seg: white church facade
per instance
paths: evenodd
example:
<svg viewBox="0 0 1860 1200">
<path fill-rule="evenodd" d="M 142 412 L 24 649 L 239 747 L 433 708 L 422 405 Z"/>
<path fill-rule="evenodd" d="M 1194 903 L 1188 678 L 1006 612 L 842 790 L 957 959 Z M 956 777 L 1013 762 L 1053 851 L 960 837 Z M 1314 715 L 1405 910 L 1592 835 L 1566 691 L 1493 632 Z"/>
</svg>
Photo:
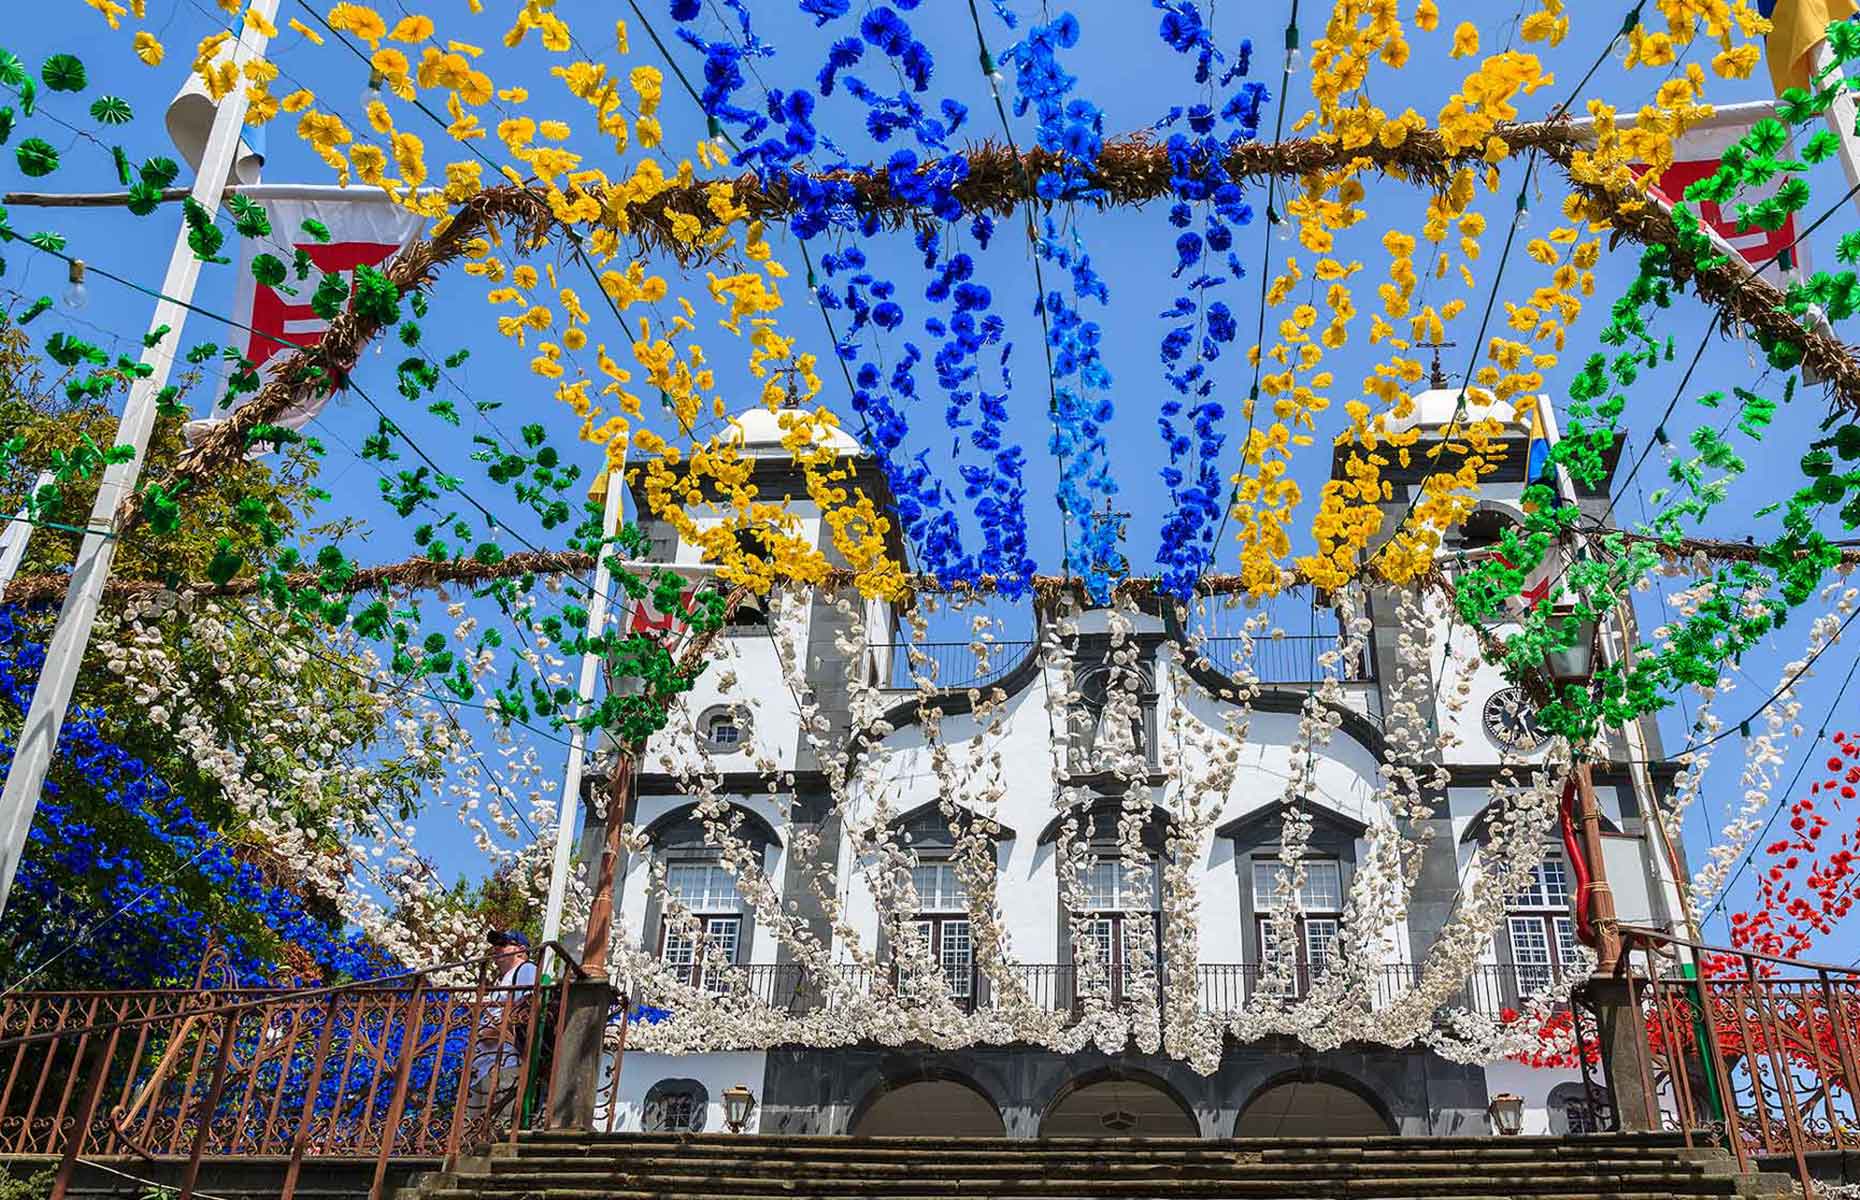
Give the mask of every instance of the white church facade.
<svg viewBox="0 0 1860 1200">
<path fill-rule="evenodd" d="M 694 755 L 780 900 L 843 970 L 884 970 L 908 937 L 936 964 L 948 1001 L 971 1013 L 997 1003 L 1000 976 L 983 968 L 969 890 L 954 858 L 969 814 L 949 782 L 988 778 L 995 897 L 1022 1000 L 1065 1018 L 1085 1007 L 1083 961 L 1108 978 L 1109 1004 L 1157 1004 L 1157 988 L 1125 987 L 1139 967 L 1191 992 L 1204 1012 L 1236 1009 L 1262 986 L 1297 997 L 1322 984 L 1373 836 L 1393 755 L 1387 735 L 1391 705 L 1406 696 L 1430 730 L 1449 734 L 1425 765 L 1424 813 L 1403 818 L 1426 833 L 1406 911 L 1389 919 L 1385 961 L 1353 977 L 1388 994 L 1361 998 L 1375 1007 L 1410 987 L 1453 913 L 1478 845 L 1490 835 L 1496 778 L 1528 773 L 1548 746 L 1495 666 L 1465 664 L 1474 638 L 1442 609 L 1427 618 L 1427 675 L 1417 679 L 1394 592 L 1368 592 L 1356 652 L 1326 664 L 1338 630 L 1334 612 L 1315 606 L 1308 627 L 1242 642 L 1240 627 L 1187 629 L 1172 603 L 1062 613 L 1030 601 L 1024 628 L 1000 630 L 982 668 L 966 645 L 913 636 L 905 614 L 870 604 L 856 666 L 888 702 L 877 728 L 856 728 L 848 692 L 847 610 L 827 596 L 787 593 L 724 629 L 719 660 L 688 697 L 691 719 L 659 735 L 642 760 L 626 820 L 638 833 L 617 889 L 617 921 L 630 945 L 695 987 L 735 988 L 779 1009 L 810 1004 L 809 972 L 764 923 L 697 815 L 688 780 Z M 1363 1039 L 1320 1051 L 1282 1034 L 1242 1041 L 1228 1034 L 1212 1072 L 1133 1046 L 1060 1049 L 1019 1042 L 942 1049 L 917 1044 L 784 1045 L 675 1055 L 629 1046 L 604 1120 L 617 1130 L 722 1129 L 724 1089 L 746 1086 L 758 1099 L 749 1128 L 766 1133 L 1033 1136 L 1484 1135 L 1493 1095 L 1523 1096 L 1525 1132 L 1581 1132 L 1606 1119 L 1573 1068 L 1454 1060 L 1421 1043 L 1395 1047 Z M 1449 1007 L 1497 1022 L 1583 967 L 1571 910 L 1576 873 L 1553 829 L 1528 887 L 1515 892 Z M 1674 863 L 1649 829 L 1650 789 L 1671 789 L 1671 769 L 1629 770 L 1627 740 L 1613 738 L 1614 762 L 1595 765 L 1607 872 L 1623 923 L 1671 927 Z M 909 855 L 915 912 L 884 917 L 827 778 L 839 752 L 880 764 L 855 779 L 881 778 L 893 843 Z M 1174 863 L 1187 783 L 1182 723 L 1216 734 L 1244 721 L 1247 735 L 1220 795 L 1195 795 L 1197 861 Z M 734 422 L 764 497 L 789 495 L 806 535 L 827 542 L 772 415 L 755 409 Z M 1298 807 L 1310 823 L 1291 970 L 1269 971 L 1284 870 L 1280 847 L 1288 777 L 1302 779 Z M 1518 514 L 1527 431 L 1513 422 L 1507 458 L 1449 550 L 1475 543 Z M 1196 897 L 1192 963 L 1174 964 L 1161 884 L 1165 865 L 1188 869 Z M 1111 655 L 1135 701 L 1119 707 L 1119 772 L 1095 760 Z M 1328 675 L 1329 729 L 1302 775 L 1296 760 L 1301 714 Z M 883 477 L 849 437 L 834 442 L 869 496 L 889 496 Z M 1435 428 L 1452 418 L 1456 391 L 1421 394 L 1411 424 Z M 695 563 L 698 549 L 649 526 L 660 560 Z M 1391 524 L 1424 471 L 1389 471 Z M 1053 691 L 1069 681 L 1084 717 L 1055 725 Z M 1150 811 L 1136 835 L 1127 827 L 1132 787 L 1146 790 Z M 1070 671 L 1052 669 L 1052 622 L 1063 620 Z M 906 642 L 918 646 L 917 674 L 937 663 L 937 688 L 913 686 Z M 1649 723 L 1638 735 L 1656 763 L 1659 732 Z M 1076 887 L 1062 887 L 1061 871 L 1084 861 Z M 668 895 L 692 920 L 668 919 Z M 582 844 L 599 845 L 598 812 Z M 822 864 L 835 876 L 823 904 Z M 821 714 L 810 735 L 802 708 Z"/>
</svg>

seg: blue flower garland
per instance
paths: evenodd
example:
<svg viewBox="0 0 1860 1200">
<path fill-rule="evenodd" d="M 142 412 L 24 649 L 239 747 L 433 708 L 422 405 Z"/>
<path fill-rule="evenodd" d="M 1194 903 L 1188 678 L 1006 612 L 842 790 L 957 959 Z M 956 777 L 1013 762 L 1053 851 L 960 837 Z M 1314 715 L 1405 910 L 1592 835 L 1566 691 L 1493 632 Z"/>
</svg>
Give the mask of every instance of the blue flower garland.
<svg viewBox="0 0 1860 1200">
<path fill-rule="evenodd" d="M 258 867 L 239 858 L 147 762 L 109 741 L 101 731 L 102 712 L 76 707 L 62 725 L 52 775 L 45 785 L 5 914 L 0 914 L 0 943 L 21 972 L 59 956 L 34 983 L 39 986 L 120 987 L 192 981 L 209 934 L 216 935 L 240 978 L 271 981 L 282 964 L 276 953 L 283 944 L 296 944 L 330 973 L 364 979 L 391 965 L 357 936 L 344 936 L 308 912 L 299 893 L 270 884 Z M 0 764 L 10 762 L 19 726 L 44 662 L 44 646 L 29 639 L 16 607 L 0 607 L 0 702 L 9 707 L 10 727 L 0 735 Z"/>
<path fill-rule="evenodd" d="M 1227 436 L 1219 430 L 1226 410 L 1213 396 L 1214 382 L 1210 367 L 1238 335 L 1236 319 L 1226 302 L 1208 295 L 1246 272 L 1233 248 L 1234 230 L 1250 223 L 1255 215 L 1241 186 L 1226 170 L 1227 156 L 1238 143 L 1257 139 L 1262 108 L 1269 98 L 1265 85 L 1250 80 L 1229 91 L 1217 111 L 1214 88 L 1226 89 L 1249 70 L 1252 44 L 1243 38 L 1232 63 L 1215 84 L 1214 67 L 1226 61 L 1192 0 L 1153 0 L 1163 14 L 1158 34 L 1172 50 L 1195 58 L 1195 82 L 1208 90 L 1209 102 L 1173 107 L 1155 126 L 1161 131 L 1185 122 L 1188 129 L 1171 131 L 1164 145 L 1170 167 L 1171 225 L 1177 229 L 1175 278 L 1191 277 L 1161 318 L 1174 321 L 1162 338 L 1158 352 L 1166 380 L 1181 397 L 1162 404 L 1157 422 L 1170 457 L 1161 474 L 1173 502 L 1160 530 L 1158 554 L 1163 591 L 1186 599 L 1216 556 L 1213 541 L 1223 502 L 1223 480 L 1217 464 Z"/>
<path fill-rule="evenodd" d="M 923 331 L 940 340 L 930 354 L 902 334 L 908 319 L 896 282 L 870 272 L 864 250 L 852 245 L 821 257 L 826 280 L 808 279 L 821 308 L 851 316 L 834 349 L 854 379 L 851 407 L 862 419 L 864 443 L 879 461 L 896 498 L 900 523 L 926 571 L 946 584 L 971 583 L 990 575 L 1009 596 L 1024 591 L 1036 569 L 1027 544 L 1023 450 L 1005 435 L 1011 350 L 988 288 L 972 280 L 974 261 L 966 252 L 942 256 L 943 236 L 926 228 L 915 239 L 930 277 L 923 297 L 947 308 L 922 320 Z M 875 214 L 862 212 L 852 184 L 802 169 L 802 161 L 823 148 L 837 158 L 825 170 L 855 168 L 815 124 L 817 100 L 840 92 L 865 106 L 865 131 L 881 145 L 907 133 L 918 147 L 895 150 L 883 169 L 894 191 L 952 226 L 969 216 L 954 191 L 968 176 L 968 159 L 948 144 L 969 114 L 962 103 L 943 98 L 933 111 L 917 98 L 930 87 L 934 72 L 932 54 L 897 10 L 913 11 L 920 0 L 871 7 L 858 18 L 858 35 L 836 39 L 815 78 L 819 97 L 804 88 L 769 90 L 762 115 L 733 99 L 747 83 L 741 62 L 772 51 L 755 36 L 742 0 L 727 5 L 738 15 L 741 39 L 712 40 L 682 25 L 701 16 L 700 5 L 674 0 L 671 14 L 681 22 L 679 37 L 705 54 L 705 89 L 699 98 L 717 133 L 726 123 L 738 129 L 746 146 L 736 159 L 766 182 L 785 186 L 796 205 L 788 227 L 806 241 L 831 231 L 866 239 L 882 232 Z M 930 470 L 927 450 L 905 457 L 909 426 L 904 410 L 919 394 L 915 370 L 928 359 L 947 401 L 944 411 L 956 469 L 982 537 L 979 550 L 968 549 L 942 472 Z M 848 17 L 852 7 L 841 0 L 800 0 L 800 9 L 821 28 Z M 854 70 L 879 61 L 892 65 L 906 84 L 893 93 L 872 86 Z M 1003 390 L 987 390 L 981 372 L 984 350 L 994 350 Z M 975 213 L 968 229 L 984 249 L 994 228 L 991 217 Z M 901 349 L 888 371 L 865 346 L 869 340 Z M 983 457 L 979 463 L 962 459 L 964 442 Z"/>
<path fill-rule="evenodd" d="M 1070 277 L 1071 296 L 1050 285 L 1035 310 L 1046 317 L 1053 380 L 1051 449 L 1062 463 L 1057 498 L 1067 526 L 1067 569 L 1080 577 L 1093 601 L 1104 602 L 1116 580 L 1128 574 L 1128 564 L 1117 547 L 1118 524 L 1099 512 L 1098 500 L 1109 501 L 1119 488 L 1111 474 L 1106 429 L 1115 412 L 1108 390 L 1113 381 L 1100 353 L 1101 327 L 1083 315 L 1080 305 L 1088 299 L 1106 305 L 1110 294 L 1075 229 L 1064 239 L 1049 215 L 1034 245 L 1040 260 L 1061 267 Z M 1103 143 L 1103 112 L 1087 99 L 1070 97 L 1078 81 L 1059 62 L 1058 51 L 1076 46 L 1082 30 L 1077 17 L 1068 10 L 1046 24 L 1031 26 L 1024 38 L 1003 52 L 1002 62 L 1014 66 L 1016 115 L 1033 112 L 1037 122 L 1036 145 L 1057 158 L 1035 181 L 1036 196 L 1050 204 L 1097 200 L 1103 194 L 1090 175 Z"/>
</svg>

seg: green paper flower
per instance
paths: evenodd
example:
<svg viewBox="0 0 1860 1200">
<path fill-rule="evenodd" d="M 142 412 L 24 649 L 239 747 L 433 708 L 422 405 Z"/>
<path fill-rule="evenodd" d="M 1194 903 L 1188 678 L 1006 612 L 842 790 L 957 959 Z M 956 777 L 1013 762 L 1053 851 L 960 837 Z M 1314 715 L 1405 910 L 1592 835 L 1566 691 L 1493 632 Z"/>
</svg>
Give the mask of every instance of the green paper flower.
<svg viewBox="0 0 1860 1200">
<path fill-rule="evenodd" d="M 243 237 L 252 238 L 268 236 L 272 231 L 267 213 L 263 206 L 242 195 L 235 195 L 228 200 L 228 207 L 234 219 L 237 232 Z"/>
<path fill-rule="evenodd" d="M 15 154 L 17 163 L 22 173 L 30 177 L 43 177 L 57 169 L 60 161 L 57 149 L 42 139 L 35 137 L 23 141 L 16 149 Z"/>
<path fill-rule="evenodd" d="M 9 106 L 0 106 L 0 144 L 4 144 L 10 136 L 15 124 L 15 117 L 14 110 Z"/>
<path fill-rule="evenodd" d="M 251 264 L 251 270 L 256 282 L 275 289 L 284 283 L 287 275 L 285 264 L 274 255 L 265 252 L 254 257 Z"/>
<path fill-rule="evenodd" d="M 179 175 L 180 167 L 173 159 L 163 156 L 154 156 L 145 161 L 139 169 L 139 175 L 143 182 L 158 190 L 163 189 L 171 185 Z"/>
<path fill-rule="evenodd" d="M 53 55 L 46 60 L 41 69 L 41 76 L 47 87 L 55 91 L 78 92 L 87 86 L 87 72 L 81 61 L 73 55 L 61 53 Z"/>
<path fill-rule="evenodd" d="M 102 125 L 111 126 L 127 124 L 133 119 L 133 109 L 127 101 L 117 96 L 105 95 L 94 101 L 89 110 L 92 118 Z"/>
<path fill-rule="evenodd" d="M 25 65 L 22 60 L 9 51 L 0 48 L 0 84 L 16 88 L 28 81 Z"/>
<path fill-rule="evenodd" d="M 139 181 L 130 186 L 126 206 L 133 215 L 145 216 L 153 212 L 160 205 L 162 197 L 162 189 L 144 181 Z"/>
<path fill-rule="evenodd" d="M 41 249 L 53 252 L 59 252 L 64 250 L 67 244 L 66 238 L 62 235 L 52 231 L 42 231 L 30 235 L 27 239 L 31 244 Z"/>
</svg>

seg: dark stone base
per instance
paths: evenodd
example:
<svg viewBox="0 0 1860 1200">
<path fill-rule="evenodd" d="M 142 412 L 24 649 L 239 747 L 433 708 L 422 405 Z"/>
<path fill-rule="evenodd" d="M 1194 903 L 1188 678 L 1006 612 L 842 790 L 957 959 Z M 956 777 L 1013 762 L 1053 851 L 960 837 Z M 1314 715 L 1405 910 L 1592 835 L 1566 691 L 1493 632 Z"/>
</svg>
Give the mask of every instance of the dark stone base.
<svg viewBox="0 0 1860 1200">
<path fill-rule="evenodd" d="M 1231 1137 L 1240 1113 L 1253 1098 L 1272 1085 L 1297 1080 L 1335 1084 L 1359 1095 L 1389 1121 L 1391 1134 L 1476 1136 L 1488 1134 L 1486 1081 L 1481 1067 L 1456 1065 L 1427 1050 L 1362 1046 L 1317 1053 L 1286 1038 L 1228 1045 L 1216 1073 L 1203 1077 L 1179 1061 L 1134 1052 L 1110 1056 L 1094 1049 L 1066 1055 L 1030 1046 L 982 1047 L 951 1051 L 880 1047 L 770 1050 L 760 1105 L 760 1131 L 765 1134 L 847 1134 L 870 1103 L 889 1090 L 916 1081 L 941 1079 L 963 1083 L 986 1096 L 1000 1113 L 1009 1138 L 1039 1137 L 1041 1120 L 1066 1093 L 1080 1084 L 1118 1077 L 1158 1085 L 1193 1116 L 1203 1138 Z"/>
<path fill-rule="evenodd" d="M 133 1156 L 91 1156 L 77 1165 L 68 1195 L 76 1200 L 142 1200 L 151 1193 L 153 1184 L 178 1190 L 187 1164 L 185 1158 L 149 1161 Z M 280 1195 L 290 1159 L 270 1156 L 230 1160 L 203 1160 L 197 1182 L 198 1192 L 234 1200 L 273 1200 Z M 365 1200 L 369 1195 L 376 1165 L 373 1159 L 335 1159 L 310 1157 L 303 1162 L 295 1195 L 302 1200 Z M 397 1189 L 415 1183 L 419 1176 L 440 1170 L 441 1159 L 390 1159 L 383 1196 L 392 1197 Z M 59 1156 L 0 1155 L 0 1170 L 20 1181 L 59 1167 Z"/>
</svg>

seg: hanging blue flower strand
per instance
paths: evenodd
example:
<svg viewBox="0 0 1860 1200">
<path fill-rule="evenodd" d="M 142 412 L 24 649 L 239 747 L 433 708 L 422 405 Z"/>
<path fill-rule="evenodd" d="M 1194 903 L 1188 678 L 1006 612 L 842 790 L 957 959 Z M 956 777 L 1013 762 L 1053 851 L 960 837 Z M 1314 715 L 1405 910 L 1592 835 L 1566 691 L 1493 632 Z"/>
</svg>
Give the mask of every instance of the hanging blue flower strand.
<svg viewBox="0 0 1860 1200">
<path fill-rule="evenodd" d="M 1158 557 L 1164 591 L 1185 599 L 1212 563 L 1223 492 L 1218 460 L 1226 439 L 1220 428 L 1226 410 L 1213 396 L 1212 365 L 1237 336 L 1236 320 L 1227 303 L 1209 294 L 1246 273 L 1233 248 L 1234 230 L 1251 222 L 1254 214 L 1240 183 L 1226 169 L 1227 157 L 1238 143 L 1257 139 L 1262 107 L 1268 97 L 1264 85 L 1249 80 L 1230 90 L 1217 110 L 1213 100 L 1250 69 L 1251 42 L 1243 39 L 1231 65 L 1215 81 L 1214 68 L 1227 62 L 1192 0 L 1153 0 L 1163 15 L 1158 33 L 1177 53 L 1194 56 L 1194 81 L 1207 89 L 1208 102 L 1170 108 L 1155 128 L 1172 130 L 1165 143 L 1173 198 L 1169 219 L 1175 229 L 1176 279 L 1189 278 L 1162 317 L 1172 321 L 1158 348 L 1165 378 L 1180 398 L 1162 404 L 1157 422 L 1170 457 L 1161 474 L 1173 502 L 1160 530 Z"/>
</svg>

